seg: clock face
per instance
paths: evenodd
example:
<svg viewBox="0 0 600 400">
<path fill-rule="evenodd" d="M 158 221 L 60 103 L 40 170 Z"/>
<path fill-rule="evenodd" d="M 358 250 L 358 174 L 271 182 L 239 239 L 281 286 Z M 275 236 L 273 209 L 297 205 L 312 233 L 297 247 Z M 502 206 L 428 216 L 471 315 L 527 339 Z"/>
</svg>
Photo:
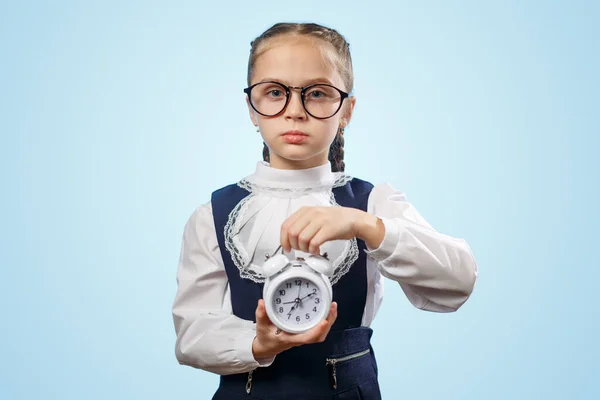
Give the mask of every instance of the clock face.
<svg viewBox="0 0 600 400">
<path fill-rule="evenodd" d="M 272 297 L 272 304 L 276 317 L 285 324 L 297 328 L 301 328 L 318 323 L 321 319 L 324 301 L 324 297 L 319 287 L 315 285 L 313 281 L 303 278 L 295 277 L 283 281 L 274 289 Z"/>
</svg>

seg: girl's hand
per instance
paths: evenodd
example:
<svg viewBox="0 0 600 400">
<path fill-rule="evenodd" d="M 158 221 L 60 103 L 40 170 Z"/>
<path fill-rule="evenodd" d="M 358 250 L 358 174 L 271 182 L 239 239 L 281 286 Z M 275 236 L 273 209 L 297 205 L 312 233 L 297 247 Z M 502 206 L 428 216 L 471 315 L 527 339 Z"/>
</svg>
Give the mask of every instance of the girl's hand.
<svg viewBox="0 0 600 400">
<path fill-rule="evenodd" d="M 267 315 L 263 299 L 260 299 L 255 313 L 256 317 L 256 336 L 252 345 L 252 349 L 255 359 L 271 358 L 284 351 L 290 348 L 306 344 L 323 342 L 325 339 L 337 317 L 337 303 L 332 302 L 327 319 L 323 321 L 309 331 L 298 334 L 293 334 L 281 331 L 271 322 Z"/>
<path fill-rule="evenodd" d="M 280 235 L 281 245 L 284 251 L 290 252 L 292 248 L 308 253 L 319 255 L 321 244 L 333 240 L 347 240 L 356 237 L 365 241 L 370 248 L 378 248 L 382 241 L 385 233 L 385 228 L 381 220 L 375 216 L 358 209 L 345 207 L 301 207 L 283 223 Z"/>
</svg>

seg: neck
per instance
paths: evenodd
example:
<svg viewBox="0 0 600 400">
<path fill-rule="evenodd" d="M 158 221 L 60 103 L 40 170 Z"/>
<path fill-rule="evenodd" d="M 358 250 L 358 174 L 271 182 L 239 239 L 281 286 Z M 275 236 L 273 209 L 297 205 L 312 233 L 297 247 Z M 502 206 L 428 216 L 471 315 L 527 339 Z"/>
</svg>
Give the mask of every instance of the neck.
<svg viewBox="0 0 600 400">
<path fill-rule="evenodd" d="M 328 156 L 327 152 L 305 160 L 292 160 L 284 158 L 270 151 L 269 159 L 270 159 L 269 163 L 270 167 L 277 169 L 290 170 L 297 170 L 308 169 L 318 167 L 329 163 Z"/>
</svg>

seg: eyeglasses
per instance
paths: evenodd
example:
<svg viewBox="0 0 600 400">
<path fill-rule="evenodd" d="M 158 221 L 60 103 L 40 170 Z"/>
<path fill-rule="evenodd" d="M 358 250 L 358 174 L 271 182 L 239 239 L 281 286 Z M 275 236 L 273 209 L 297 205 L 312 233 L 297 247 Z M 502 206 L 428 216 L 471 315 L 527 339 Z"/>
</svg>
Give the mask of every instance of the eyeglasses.
<svg viewBox="0 0 600 400">
<path fill-rule="evenodd" d="M 340 109 L 344 100 L 349 94 L 329 84 L 313 84 L 305 87 L 287 86 L 279 82 L 274 81 L 260 82 L 243 89 L 248 96 L 250 104 L 255 111 L 264 116 L 271 117 L 282 113 L 289 103 L 291 96 L 291 89 L 300 90 L 302 104 L 307 113 L 313 117 L 319 119 L 325 119 L 330 118 L 336 114 Z"/>
</svg>

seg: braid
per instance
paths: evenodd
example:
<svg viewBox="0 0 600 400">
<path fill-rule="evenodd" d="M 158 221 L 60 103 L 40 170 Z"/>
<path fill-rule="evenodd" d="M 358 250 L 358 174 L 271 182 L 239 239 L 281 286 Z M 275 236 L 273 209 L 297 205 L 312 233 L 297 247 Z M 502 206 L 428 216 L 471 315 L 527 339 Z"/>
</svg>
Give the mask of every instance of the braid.
<svg viewBox="0 0 600 400">
<path fill-rule="evenodd" d="M 344 128 L 340 127 L 337 134 L 330 147 L 329 156 L 329 161 L 331 162 L 331 166 L 332 172 L 344 172 L 345 168 L 344 155 L 344 136 L 343 138 Z"/>
<path fill-rule="evenodd" d="M 291 37 L 304 36 L 315 39 L 317 43 L 326 45 L 317 47 L 322 52 L 323 59 L 328 65 L 335 68 L 342 78 L 346 91 L 351 94 L 354 84 L 354 75 L 349 43 L 344 36 L 334 29 L 314 23 L 277 23 L 268 29 L 250 43 L 251 48 L 248 60 L 247 83 L 251 85 L 254 67 L 259 56 L 269 49 L 277 38 L 289 36 Z M 332 172 L 344 172 L 345 168 L 344 157 L 344 129 L 340 128 L 330 147 L 328 157 L 331 164 Z M 264 143 L 263 152 L 263 158 L 264 162 L 270 162 L 269 147 Z"/>
<path fill-rule="evenodd" d="M 263 160 L 268 163 L 269 161 L 270 163 L 270 156 L 269 149 L 266 143 L 263 142 Z"/>
</svg>

